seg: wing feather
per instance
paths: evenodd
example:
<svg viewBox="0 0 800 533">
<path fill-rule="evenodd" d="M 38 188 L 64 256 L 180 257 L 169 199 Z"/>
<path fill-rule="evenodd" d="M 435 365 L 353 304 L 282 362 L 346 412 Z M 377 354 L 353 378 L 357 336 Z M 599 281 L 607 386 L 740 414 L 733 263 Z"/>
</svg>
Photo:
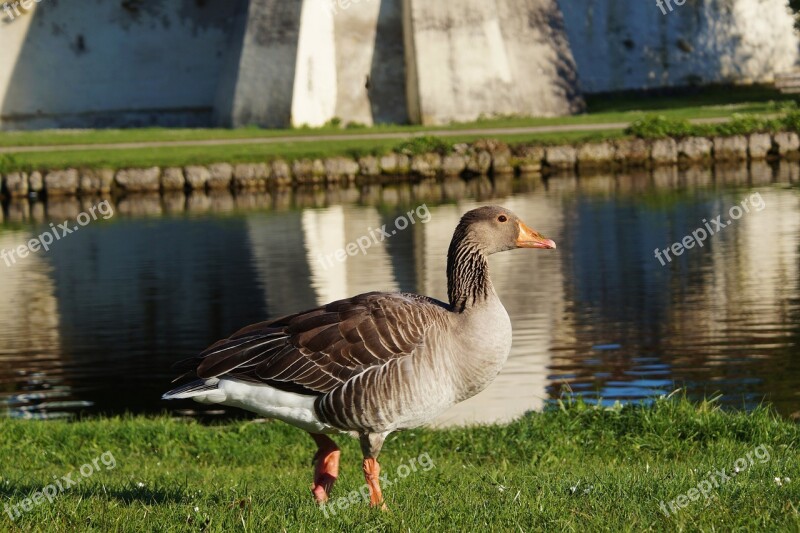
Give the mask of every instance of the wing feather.
<svg viewBox="0 0 800 533">
<path fill-rule="evenodd" d="M 181 363 L 203 379 L 225 376 L 253 382 L 265 383 L 284 390 L 314 395 L 329 393 L 369 369 L 399 358 L 411 356 L 420 345 L 424 344 L 426 332 L 447 313 L 447 304 L 417 295 L 397 293 L 368 293 L 348 299 L 336 301 L 325 306 L 245 327 L 226 339 L 218 341 L 197 356 Z"/>
</svg>

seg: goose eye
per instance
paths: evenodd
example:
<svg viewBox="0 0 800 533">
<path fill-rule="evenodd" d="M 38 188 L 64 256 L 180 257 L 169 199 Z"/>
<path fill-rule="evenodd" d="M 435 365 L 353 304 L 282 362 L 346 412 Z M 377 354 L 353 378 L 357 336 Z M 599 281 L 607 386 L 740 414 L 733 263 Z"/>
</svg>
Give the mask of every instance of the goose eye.
<svg viewBox="0 0 800 533">
<path fill-rule="evenodd" d="M 507 217 L 505 215 L 501 215 L 498 217 L 498 221 L 501 222 L 505 222 L 507 221 Z"/>
</svg>

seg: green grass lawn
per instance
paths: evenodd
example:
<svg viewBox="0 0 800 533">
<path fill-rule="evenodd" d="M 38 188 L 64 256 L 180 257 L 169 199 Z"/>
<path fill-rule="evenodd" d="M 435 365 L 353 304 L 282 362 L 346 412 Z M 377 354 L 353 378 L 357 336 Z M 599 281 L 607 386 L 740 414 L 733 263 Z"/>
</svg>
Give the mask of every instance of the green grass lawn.
<svg viewBox="0 0 800 533">
<path fill-rule="evenodd" d="M 42 153 L 17 153 L 0 156 L 0 171 L 79 167 L 107 167 L 117 168 L 132 166 L 204 164 L 223 161 L 234 163 L 263 161 L 282 157 L 288 159 L 350 155 L 380 154 L 390 151 L 400 143 L 399 139 L 348 139 L 349 135 L 372 133 L 415 134 L 431 130 L 446 130 L 456 136 L 446 138 L 449 143 L 469 142 L 488 135 L 479 133 L 459 135 L 460 130 L 565 125 L 587 125 L 607 123 L 629 123 L 655 112 L 672 119 L 690 119 L 727 117 L 744 113 L 759 115 L 776 112 L 782 106 L 795 101 L 794 96 L 781 94 L 771 87 L 759 86 L 709 87 L 689 92 L 658 94 L 625 93 L 587 97 L 588 113 L 569 117 L 541 118 L 506 117 L 440 127 L 389 125 L 352 129 L 335 127 L 270 130 L 255 128 L 227 129 L 171 129 L 163 128 L 88 130 L 48 130 L 28 132 L 0 132 L 0 147 L 120 143 L 137 142 L 268 139 L 279 137 L 297 137 L 299 142 L 278 142 L 273 144 L 237 144 L 225 146 L 176 146 L 157 148 L 63 151 L 55 150 Z M 621 128 L 602 131 L 588 131 L 491 135 L 510 143 L 549 143 L 580 142 L 619 137 L 624 134 Z M 341 136 L 342 140 L 300 142 L 311 135 L 326 135 Z"/>
<path fill-rule="evenodd" d="M 165 147 L 109 150 L 51 151 L 0 155 L 0 173 L 14 170 L 61 169 L 70 167 L 93 168 L 110 168 L 199 165 L 223 162 L 239 163 L 271 161 L 280 158 L 290 161 L 305 158 L 320 158 L 340 156 L 382 155 L 395 149 L 403 142 L 396 139 L 383 140 L 346 140 L 315 143 L 283 143 L 211 146 Z M 554 144 L 560 142 L 585 142 L 623 137 L 621 130 L 604 130 L 589 132 L 550 133 L 535 135 L 516 135 L 500 136 L 505 142 L 512 143 L 530 142 L 534 136 L 537 142 Z M 446 140 L 451 143 L 470 142 L 485 136 L 477 135 L 453 136 Z"/>
<path fill-rule="evenodd" d="M 357 493 L 363 485 L 358 447 L 354 440 L 342 436 L 342 469 L 331 507 L 320 509 L 310 497 L 312 442 L 303 432 L 277 422 L 239 422 L 209 426 L 166 418 L 117 418 L 67 422 L 38 422 L 7 420 L 0 421 L 0 506 L 20 504 L 64 476 L 80 482 L 54 494 L 52 503 L 45 498 L 13 521 L 5 511 L 0 518 L 1 530 L 77 531 L 280 531 L 531 531 L 677 531 L 795 531 L 800 530 L 800 426 L 761 409 L 751 414 L 722 412 L 712 404 L 691 405 L 684 400 L 662 401 L 646 408 L 597 409 L 579 403 L 528 416 L 508 425 L 444 430 L 417 430 L 391 435 L 380 458 L 385 476 L 394 483 L 383 488 L 390 512 L 372 511 Z"/>
<path fill-rule="evenodd" d="M 642 118 L 645 114 L 655 112 L 675 119 L 728 117 L 735 113 L 748 113 L 759 114 L 775 112 L 780 104 L 796 100 L 794 95 L 784 95 L 769 86 L 752 85 L 748 86 L 713 86 L 675 94 L 624 93 L 587 96 L 587 113 L 573 116 L 544 118 L 515 117 L 495 118 L 444 126 L 394 125 L 380 125 L 368 128 L 345 128 L 329 126 L 320 128 L 264 129 L 254 127 L 234 129 L 206 128 L 189 129 L 183 128 L 153 128 L 86 130 L 50 130 L 0 133 L 0 146 L 16 146 L 94 144 L 158 141 L 193 141 L 215 139 L 243 139 L 285 137 L 303 137 L 311 135 L 349 135 L 363 133 L 414 133 L 427 130 L 443 130 L 454 131 L 477 128 L 495 128 L 564 125 L 572 125 L 629 122 Z"/>
</svg>

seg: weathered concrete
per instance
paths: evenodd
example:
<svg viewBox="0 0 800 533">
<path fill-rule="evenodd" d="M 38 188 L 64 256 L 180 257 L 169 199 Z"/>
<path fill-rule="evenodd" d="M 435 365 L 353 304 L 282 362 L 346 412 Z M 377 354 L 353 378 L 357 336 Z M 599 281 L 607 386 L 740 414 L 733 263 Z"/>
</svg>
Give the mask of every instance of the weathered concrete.
<svg viewBox="0 0 800 533">
<path fill-rule="evenodd" d="M 350 4 L 345 10 L 327 0 L 306 0 L 291 2 L 275 0 L 251 0 L 242 30 L 232 37 L 235 51 L 231 55 L 236 66 L 230 70 L 234 81 L 223 80 L 217 104 L 217 116 L 220 124 L 237 126 L 251 124 L 268 127 L 303 126 L 321 126 L 338 116 L 344 121 L 369 125 L 386 122 L 407 123 L 404 81 L 404 58 L 400 0 L 366 1 Z"/>
<path fill-rule="evenodd" d="M 328 0 L 303 0 L 300 21 L 291 108 L 291 124 L 295 126 L 307 125 L 317 127 L 323 125 L 335 116 L 338 87 L 337 82 L 338 71 L 337 66 L 334 21 L 334 14 L 329 8 L 330 4 Z M 288 5 L 294 2 L 281 2 Z"/>
<path fill-rule="evenodd" d="M 654 3 L 623 0 L 369 0 L 255 0 L 155 2 L 97 0 L 89 10 L 81 2 L 31 1 L 33 10 L 12 20 L 2 11 L 0 79 L 0 129 L 59 127 L 257 125 L 272 127 L 307 124 L 319 126 L 338 116 L 343 123 L 420 122 L 432 124 L 499 114 L 546 115 L 565 114 L 580 108 L 576 79 L 587 92 L 647 88 L 714 82 L 764 81 L 798 63 L 798 38 L 784 0 L 732 0 L 675 4 L 666 16 Z M 55 83 L 80 90 L 52 91 Z"/>
<path fill-rule="evenodd" d="M 0 47 L 4 50 L 0 65 L 0 126 L 4 129 L 28 129 L 50 127 L 98 127 L 159 125 L 168 126 L 190 126 L 209 125 L 224 64 L 224 52 L 229 46 L 235 14 L 246 7 L 246 0 L 232 0 L 224 2 L 131 2 L 95 1 L 89 5 L 78 2 L 25 2 L 33 8 L 27 13 L 10 20 L 6 11 L 1 11 Z M 55 86 L 72 89 L 54 90 Z"/>
<path fill-rule="evenodd" d="M 590 92 L 691 85 L 697 83 L 771 80 L 774 73 L 790 70 L 798 60 L 798 37 L 793 28 L 793 18 L 784 0 L 687 1 L 682 5 L 664 1 L 664 13 L 654 1 L 610 0 L 559 0 L 583 90 Z"/>
<path fill-rule="evenodd" d="M 226 57 L 229 69 L 221 81 L 215 107 L 217 124 L 233 127 L 257 125 L 265 127 L 286 127 L 292 123 L 292 105 L 298 54 L 302 1 L 264 0 L 250 0 L 245 17 L 236 18 L 236 27 L 230 38 L 230 50 Z"/>
<path fill-rule="evenodd" d="M 402 16 L 402 0 L 348 0 L 340 5 L 349 7 L 342 9 L 335 4 L 333 49 L 335 53 L 336 77 L 336 101 L 334 115 L 344 121 L 369 125 L 381 123 L 408 123 L 408 112 L 406 107 L 404 50 Z M 330 6 L 331 0 L 325 0 Z"/>
<path fill-rule="evenodd" d="M 577 75 L 558 6 L 554 0 L 464 0 L 457 2 L 442 0 L 404 0 L 404 24 L 407 73 L 406 78 L 410 122 L 425 124 L 442 124 L 454 121 L 472 121 L 482 116 L 503 115 L 528 115 L 549 116 L 569 114 L 583 108 L 577 89 Z"/>
</svg>

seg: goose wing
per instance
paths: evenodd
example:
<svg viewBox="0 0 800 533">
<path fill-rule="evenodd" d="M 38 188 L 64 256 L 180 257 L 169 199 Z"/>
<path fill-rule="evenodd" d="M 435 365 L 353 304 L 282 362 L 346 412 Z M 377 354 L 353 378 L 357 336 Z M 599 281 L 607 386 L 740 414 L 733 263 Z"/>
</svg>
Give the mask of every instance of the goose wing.
<svg viewBox="0 0 800 533">
<path fill-rule="evenodd" d="M 411 294 L 375 292 L 337 301 L 318 308 L 249 326 L 216 343 L 197 356 L 177 364 L 200 379 L 226 377 L 266 384 L 282 390 L 304 394 L 317 395 L 328 393 L 369 368 L 383 365 L 392 360 L 410 356 L 424 343 L 426 331 L 447 313 L 447 304 L 428 298 Z"/>
</svg>

